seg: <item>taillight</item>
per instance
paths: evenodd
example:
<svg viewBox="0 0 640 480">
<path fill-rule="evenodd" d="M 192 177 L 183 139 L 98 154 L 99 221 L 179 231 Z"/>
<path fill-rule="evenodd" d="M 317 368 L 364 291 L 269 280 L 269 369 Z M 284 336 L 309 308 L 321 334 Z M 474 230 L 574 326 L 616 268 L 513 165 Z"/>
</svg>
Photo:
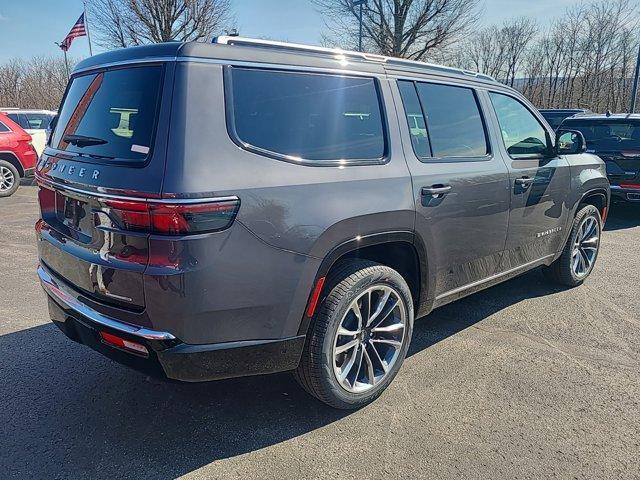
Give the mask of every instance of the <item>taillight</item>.
<svg viewBox="0 0 640 480">
<path fill-rule="evenodd" d="M 120 228 L 131 231 L 143 231 L 157 234 L 178 235 L 219 231 L 227 228 L 232 224 L 240 205 L 239 199 L 199 203 L 165 203 L 141 201 L 117 200 L 108 200 L 104 202 L 108 209 L 109 216 L 117 223 Z"/>
<path fill-rule="evenodd" d="M 38 191 L 38 198 L 42 216 L 45 216 L 54 212 L 56 207 L 56 201 L 55 199 L 56 195 L 54 191 L 45 187 L 41 185 Z"/>
</svg>

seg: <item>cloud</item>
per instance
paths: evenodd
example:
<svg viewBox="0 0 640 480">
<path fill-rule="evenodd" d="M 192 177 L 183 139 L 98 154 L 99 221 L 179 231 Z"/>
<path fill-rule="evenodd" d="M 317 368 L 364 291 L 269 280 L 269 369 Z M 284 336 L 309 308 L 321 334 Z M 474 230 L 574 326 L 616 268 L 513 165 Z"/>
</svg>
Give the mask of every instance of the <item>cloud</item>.
<svg viewBox="0 0 640 480">
<path fill-rule="evenodd" d="M 0 13 L 0 21 L 3 21 L 8 20 L 8 17 L 4 16 L 1 11 Z"/>
</svg>

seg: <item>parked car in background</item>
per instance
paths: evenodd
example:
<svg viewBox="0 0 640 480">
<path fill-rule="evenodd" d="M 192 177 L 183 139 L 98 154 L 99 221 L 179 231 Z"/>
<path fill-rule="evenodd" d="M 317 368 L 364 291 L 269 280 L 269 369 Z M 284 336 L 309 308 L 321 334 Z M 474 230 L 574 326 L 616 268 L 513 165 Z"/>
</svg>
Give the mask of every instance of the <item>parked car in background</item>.
<svg viewBox="0 0 640 480">
<path fill-rule="evenodd" d="M 46 110 L 30 110 L 10 108 L 0 109 L 5 112 L 9 117 L 13 121 L 17 124 L 32 137 L 34 148 L 39 156 L 44 149 L 48 138 L 47 134 L 47 130 L 51 121 L 55 116 L 57 112 Z"/>
<path fill-rule="evenodd" d="M 409 350 L 414 320 L 446 304 L 540 266 L 551 280 L 569 286 L 581 285 L 594 269 L 610 193 L 603 161 L 585 152 L 580 132 L 553 132 L 534 107 L 518 92 L 485 75 L 396 58 L 227 36 L 214 43 L 165 43 L 113 51 L 84 59 L 74 69 L 53 135 L 37 166 L 41 217 L 36 225 L 39 254 L 38 275 L 48 298 L 50 317 L 67 336 L 119 362 L 162 377 L 191 382 L 292 370 L 301 386 L 327 404 L 340 408 L 357 408 L 374 400 L 393 380 Z"/>
<path fill-rule="evenodd" d="M 540 109 L 539 111 L 553 129 L 556 131 L 564 119 L 578 114 L 590 113 L 590 110 L 584 109 Z"/>
<path fill-rule="evenodd" d="M 32 141 L 32 137 L 27 133 L 16 123 L 8 117 L 6 113 L 0 112 L 0 197 L 6 197 L 12 195 L 19 187 L 20 179 L 28 176 L 32 176 L 37 160 L 37 155 L 33 147 Z"/>
<path fill-rule="evenodd" d="M 611 192 L 614 199 L 632 202 L 640 202 L 640 114 L 594 114 L 567 118 L 563 122 L 561 127 L 580 131 L 586 139 L 588 151 L 597 155 L 605 161 L 607 169 L 607 173 L 611 186 Z"/>
</svg>

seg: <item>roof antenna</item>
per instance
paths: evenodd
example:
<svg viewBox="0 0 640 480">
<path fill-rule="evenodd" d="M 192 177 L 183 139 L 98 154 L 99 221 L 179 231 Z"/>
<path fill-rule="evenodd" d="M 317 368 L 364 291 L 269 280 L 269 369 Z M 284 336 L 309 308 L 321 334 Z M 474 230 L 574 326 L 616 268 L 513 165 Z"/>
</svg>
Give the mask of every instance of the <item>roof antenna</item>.
<svg viewBox="0 0 640 480">
<path fill-rule="evenodd" d="M 609 110 L 607 110 L 605 114 L 608 118 L 609 117 L 612 115 L 612 112 Z"/>
</svg>

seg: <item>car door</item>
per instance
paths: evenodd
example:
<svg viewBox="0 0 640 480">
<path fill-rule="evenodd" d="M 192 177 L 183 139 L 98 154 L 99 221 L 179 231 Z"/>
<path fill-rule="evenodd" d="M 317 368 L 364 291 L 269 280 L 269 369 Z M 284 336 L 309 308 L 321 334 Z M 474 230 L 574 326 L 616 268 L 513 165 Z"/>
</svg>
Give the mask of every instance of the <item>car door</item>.
<svg viewBox="0 0 640 480">
<path fill-rule="evenodd" d="M 507 170 L 502 158 L 493 155 L 477 92 L 468 86 L 398 79 L 397 84 L 399 98 L 396 102 L 402 130 L 405 154 L 412 178 L 416 210 L 416 232 L 427 247 L 431 272 L 435 272 L 434 297 L 438 302 L 494 274 L 499 265 L 507 234 L 509 198 Z"/>
<path fill-rule="evenodd" d="M 570 166 L 564 157 L 555 154 L 552 142 L 553 132 L 548 131 L 539 117 L 533 113 L 534 109 L 514 94 L 502 92 L 488 92 L 488 102 L 492 105 L 494 125 L 501 135 L 503 141 L 496 147 L 496 153 L 503 157 L 509 171 L 511 200 L 509 227 L 504 258 L 500 269 L 506 270 L 537 262 L 551 257 L 561 249 L 566 235 L 566 228 L 569 210 L 567 203 L 571 186 Z"/>
</svg>

